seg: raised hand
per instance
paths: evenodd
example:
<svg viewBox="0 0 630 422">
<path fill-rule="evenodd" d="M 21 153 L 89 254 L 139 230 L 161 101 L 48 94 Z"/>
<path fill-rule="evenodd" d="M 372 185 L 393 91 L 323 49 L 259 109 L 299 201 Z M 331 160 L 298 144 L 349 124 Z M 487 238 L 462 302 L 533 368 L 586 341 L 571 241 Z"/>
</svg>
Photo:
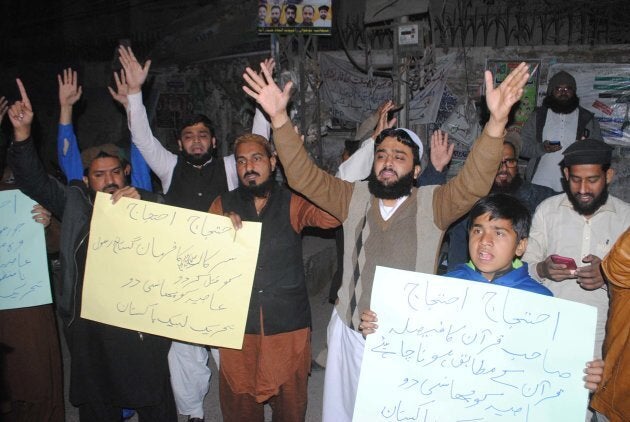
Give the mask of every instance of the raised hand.
<svg viewBox="0 0 630 422">
<path fill-rule="evenodd" d="M 272 125 L 277 128 L 281 126 L 289 120 L 286 109 L 290 96 L 292 82 L 288 82 L 282 91 L 273 80 L 271 74 L 267 68 L 261 64 L 261 75 L 257 74 L 254 70 L 248 67 L 243 75 L 246 85 L 242 87 L 246 94 L 255 99 L 258 103 L 271 119 Z"/>
<path fill-rule="evenodd" d="M 448 133 L 437 130 L 433 132 L 431 137 L 430 160 L 435 169 L 441 173 L 451 160 L 454 150 L 454 143 L 448 143 Z"/>
<path fill-rule="evenodd" d="M 63 69 L 63 75 L 57 75 L 59 90 L 60 115 L 59 123 L 66 125 L 72 123 L 72 114 L 73 106 L 80 98 L 82 94 L 82 90 L 81 86 L 78 86 L 78 81 L 77 72 L 72 70 L 71 68 Z"/>
<path fill-rule="evenodd" d="M 17 101 L 9 108 L 8 113 L 9 118 L 14 128 L 14 132 L 15 142 L 20 142 L 25 140 L 30 137 L 32 123 L 34 115 L 31 104 L 23 84 L 19 77 L 16 81 L 21 96 L 21 100 Z"/>
<path fill-rule="evenodd" d="M 261 71 L 263 67 L 267 69 L 269 74 L 272 76 L 275 68 L 275 61 L 273 57 L 272 57 L 265 59 L 261 64 Z"/>
<path fill-rule="evenodd" d="M 1 97 L 0 98 L 0 123 L 1 123 L 4 117 L 4 116 L 8 110 L 8 102 L 4 96 L 3 96 Z"/>
<path fill-rule="evenodd" d="M 133 53 L 130 47 L 119 46 L 119 52 L 120 56 L 119 58 L 124 70 L 128 87 L 128 94 L 133 94 L 139 92 L 148 75 L 151 63 L 151 60 L 147 60 L 144 65 L 140 64 Z"/>
<path fill-rule="evenodd" d="M 70 107 L 74 105 L 80 98 L 82 94 L 82 87 L 78 85 L 78 81 L 77 72 L 72 70 L 71 68 L 63 69 L 63 75 L 57 75 L 59 90 L 59 101 L 61 107 L 69 106 Z"/>
<path fill-rule="evenodd" d="M 125 109 L 128 103 L 127 96 L 129 92 L 129 87 L 127 83 L 124 69 L 121 69 L 120 76 L 114 71 L 114 77 L 116 85 L 116 92 L 110 87 L 108 85 L 108 90 L 114 100 L 119 102 Z"/>
<path fill-rule="evenodd" d="M 521 98 L 523 92 L 523 88 L 529 78 L 528 67 L 526 63 L 522 62 L 510 73 L 498 87 L 494 88 L 493 76 L 490 71 L 485 71 L 486 97 L 486 102 L 491 114 L 490 120 L 486 126 L 487 133 L 491 136 L 498 137 L 502 136 L 506 125 L 511 107 Z"/>
<path fill-rule="evenodd" d="M 394 117 L 390 120 L 387 119 L 389 111 L 397 107 L 395 103 L 391 100 L 387 100 L 380 105 L 377 110 L 379 117 L 378 122 L 372 137 L 374 139 L 385 129 L 392 128 L 395 124 L 397 119 Z"/>
</svg>

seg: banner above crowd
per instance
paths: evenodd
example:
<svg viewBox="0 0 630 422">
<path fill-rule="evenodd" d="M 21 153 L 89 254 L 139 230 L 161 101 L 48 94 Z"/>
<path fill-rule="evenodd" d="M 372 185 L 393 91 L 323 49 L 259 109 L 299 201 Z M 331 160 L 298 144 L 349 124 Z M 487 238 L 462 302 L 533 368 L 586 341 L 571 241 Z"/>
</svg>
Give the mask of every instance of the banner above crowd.
<svg viewBox="0 0 630 422">
<path fill-rule="evenodd" d="M 330 54 L 320 53 L 320 63 L 323 80 L 320 90 L 322 100 L 330 110 L 331 116 L 349 122 L 360 123 L 379 107 L 380 103 L 393 98 L 393 83 L 391 79 L 382 77 L 371 77 L 355 68 L 348 60 L 338 58 Z M 456 54 L 452 53 L 441 57 L 436 60 L 435 71 L 428 82 L 422 90 L 410 92 L 410 103 L 408 107 L 409 125 L 435 123 L 449 70 L 455 63 Z"/>
</svg>

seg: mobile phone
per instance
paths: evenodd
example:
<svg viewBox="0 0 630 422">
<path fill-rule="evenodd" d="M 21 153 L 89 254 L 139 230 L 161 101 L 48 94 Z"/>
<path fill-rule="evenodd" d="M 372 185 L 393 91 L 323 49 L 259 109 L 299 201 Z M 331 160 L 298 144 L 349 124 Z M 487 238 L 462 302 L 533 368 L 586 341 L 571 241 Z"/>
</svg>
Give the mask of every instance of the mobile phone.
<svg viewBox="0 0 630 422">
<path fill-rule="evenodd" d="M 388 121 L 392 119 L 405 105 L 404 103 L 399 105 L 398 105 L 394 108 L 389 111 L 387 115 L 387 119 Z"/>
<path fill-rule="evenodd" d="M 561 146 L 561 142 L 556 140 L 548 140 L 546 141 L 550 144 L 548 145 L 555 146 Z"/>
<path fill-rule="evenodd" d="M 567 269 L 573 270 L 577 270 L 577 266 L 574 260 L 575 259 L 554 254 L 552 254 L 551 257 L 552 262 L 556 264 L 562 264 L 566 265 Z"/>
</svg>

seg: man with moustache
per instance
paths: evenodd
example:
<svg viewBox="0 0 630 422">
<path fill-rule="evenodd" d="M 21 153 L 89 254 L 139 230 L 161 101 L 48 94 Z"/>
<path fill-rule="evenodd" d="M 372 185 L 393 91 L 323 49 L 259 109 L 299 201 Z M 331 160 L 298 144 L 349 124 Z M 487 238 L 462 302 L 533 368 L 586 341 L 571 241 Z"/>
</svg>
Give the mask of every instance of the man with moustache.
<svg viewBox="0 0 630 422">
<path fill-rule="evenodd" d="M 328 329 L 328 353 L 324 391 L 323 421 L 350 421 L 352 417 L 364 347 L 360 317 L 362 311 L 369 308 L 375 269 L 379 265 L 434 274 L 437 267 L 437 255 L 444 231 L 455 220 L 468 211 L 474 202 L 487 194 L 501 159 L 502 144 L 510 108 L 520 97 L 528 77 L 527 66 L 523 62 L 495 89 L 490 71 L 485 73 L 486 97 L 491 116 L 459 174 L 445 185 L 414 188 L 413 184 L 420 171 L 420 157 L 418 141 L 405 129 L 384 129 L 376 139 L 373 168 L 367 182 L 348 182 L 335 178 L 319 168 L 311 161 L 298 136 L 294 131 L 286 110 L 292 84 L 288 83 L 282 90 L 274 83 L 270 73 L 265 68 L 260 76 L 250 68 L 246 68 L 244 91 L 255 99 L 271 119 L 276 147 L 290 186 L 342 222 L 344 229 L 344 272 L 337 302 Z"/>
<path fill-rule="evenodd" d="M 588 138 L 603 141 L 599 124 L 592 113 L 579 105 L 579 98 L 576 94 L 576 82 L 572 75 L 564 71 L 560 71 L 550 79 L 547 89 L 547 94 L 543 101 L 543 105 L 534 110 L 521 130 L 522 147 L 521 156 L 529 160 L 525 176 L 526 180 L 539 185 L 547 186 L 558 192 L 562 192 L 561 175 L 559 164 L 562 159 L 562 152 L 577 140 Z"/>
<path fill-rule="evenodd" d="M 239 137 L 235 142 L 236 166 L 240 184 L 236 190 L 223 194 L 215 200 L 210 209 L 211 213 L 230 216 L 238 229 L 242 221 L 262 222 L 261 241 L 250 301 L 242 350 L 221 349 L 220 386 L 220 398 L 223 421 L 264 422 L 264 403 L 269 402 L 273 411 L 273 421 L 299 421 L 305 418 L 307 399 L 307 383 L 311 360 L 310 334 L 311 324 L 310 308 L 304 276 L 301 242 L 301 231 L 307 226 L 333 228 L 341 224 L 333 217 L 274 181 L 276 159 L 267 140 L 260 135 L 249 134 Z"/>
<path fill-rule="evenodd" d="M 78 408 L 81 422 L 102 421 L 119 421 L 123 407 L 136 409 L 140 421 L 176 421 L 177 417 L 169 377 L 167 358 L 171 340 L 160 337 L 95 322 L 81 318 L 82 293 L 91 215 L 96 192 L 110 193 L 114 203 L 123 197 L 147 200 L 159 200 L 157 195 L 128 186 L 127 179 L 131 168 L 118 156 L 118 148 L 112 145 L 89 148 L 81 153 L 85 171 L 84 179 L 65 186 L 46 174 L 42 162 L 38 158 L 30 130 L 34 114 L 23 84 L 17 79 L 22 99 L 10 107 L 9 116 L 14 128 L 14 141 L 9 151 L 9 163 L 22 191 L 62 220 L 60 254 L 62 284 L 56 308 L 64 324 L 65 336 L 71 356 L 70 381 L 70 402 Z"/>
<path fill-rule="evenodd" d="M 519 173 L 518 164 L 518 151 L 514 141 L 504 141 L 503 148 L 502 160 L 497 171 L 490 193 L 504 193 L 515 197 L 523 203 L 532 215 L 539 204 L 544 200 L 556 194 L 552 189 L 547 187 L 533 184 L 523 179 Z M 448 271 L 452 271 L 459 265 L 468 262 L 468 248 L 467 237 L 469 221 L 468 214 L 450 227 L 448 233 L 449 237 L 448 252 Z"/>
<path fill-rule="evenodd" d="M 630 225 L 630 205 L 607 193 L 614 174 L 611 164 L 612 148 L 603 142 L 588 139 L 576 142 L 564 151 L 563 170 L 564 178 L 563 183 L 564 193 L 550 198 L 541 203 L 534 214 L 528 247 L 522 259 L 529 264 L 530 275 L 540 281 L 553 292 L 554 297 L 575 301 L 597 307 L 598 311 L 594 356 L 595 360 L 601 358 L 609 303 L 607 286 L 600 270 L 601 259 L 606 255 L 618 238 Z M 553 263 L 552 254 L 572 258 L 577 265 L 578 269 L 570 269 L 564 264 Z"/>
<path fill-rule="evenodd" d="M 290 4 L 285 7 L 285 19 L 286 21 L 285 26 L 290 27 L 294 27 L 298 25 L 296 21 L 297 9 L 296 5 Z"/>
</svg>

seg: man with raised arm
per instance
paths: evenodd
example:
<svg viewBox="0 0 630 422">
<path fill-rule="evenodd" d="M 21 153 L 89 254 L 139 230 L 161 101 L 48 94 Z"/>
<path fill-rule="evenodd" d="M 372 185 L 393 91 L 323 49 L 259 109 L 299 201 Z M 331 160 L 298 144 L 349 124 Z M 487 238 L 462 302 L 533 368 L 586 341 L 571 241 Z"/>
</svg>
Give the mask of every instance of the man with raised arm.
<svg viewBox="0 0 630 422">
<path fill-rule="evenodd" d="M 77 72 L 70 68 L 66 68 L 58 77 L 60 112 L 57 141 L 57 154 L 59 164 L 69 183 L 73 180 L 82 180 L 84 171 L 77 139 L 75 134 L 72 120 L 74 104 L 79 101 L 82 95 L 82 88 L 78 83 L 78 77 Z M 130 148 L 131 174 L 131 185 L 152 192 L 152 187 L 149 169 L 138 149 L 133 143 Z M 126 108 L 127 100 L 127 87 L 123 71 L 120 78 L 116 74 L 117 92 L 108 87 L 113 98 Z"/>
<path fill-rule="evenodd" d="M 167 204 L 206 212 L 216 197 L 236 188 L 238 184 L 234 154 L 220 159 L 214 158 L 217 142 L 211 121 L 204 115 L 193 115 L 183 123 L 178 137 L 179 154 L 170 153 L 152 134 L 146 110 L 142 102 L 141 88 L 147 77 L 150 66 L 150 60 L 143 65 L 139 63 L 130 48 L 120 46 L 119 51 L 128 89 L 127 104 L 128 120 L 133 142 L 138 148 L 152 170 L 160 179 Z M 173 341 L 169 355 L 169 365 L 171 372 L 171 380 L 179 414 L 188 415 L 190 421 L 204 421 L 203 400 L 208 391 L 211 373 L 208 363 L 208 352 L 204 346 Z M 252 133 L 268 137 L 266 123 L 259 130 L 256 121 Z M 265 66 L 273 70 L 273 60 L 265 60 Z M 263 121 L 262 113 L 257 112 L 258 119 Z M 117 86 L 120 78 L 115 74 Z"/>
<path fill-rule="evenodd" d="M 244 76 L 247 85 L 242 88 L 258 102 L 271 119 L 276 147 L 290 186 L 342 222 L 344 229 L 344 273 L 338 299 L 328 329 L 328 356 L 324 392 L 323 421 L 350 421 L 352 417 L 364 343 L 359 327 L 361 310 L 369 309 L 375 266 L 380 265 L 409 270 L 433 273 L 436 268 L 436 258 L 444 230 L 489 191 L 500 162 L 505 128 L 511 106 L 519 99 L 529 75 L 525 63 L 521 63 L 498 87 L 494 88 L 491 72 L 485 74 L 487 103 L 492 115 L 483 132 L 475 143 L 464 167 L 454 179 L 442 186 L 413 187 L 413 181 L 420 172 L 418 145 L 405 129 L 387 129 L 376 138 L 373 170 L 366 182 L 349 183 L 333 177 L 313 164 L 292 127 L 286 108 L 290 96 L 291 82 L 282 90 L 274 83 L 269 72 L 264 68 L 261 76 L 248 67 Z"/>
<path fill-rule="evenodd" d="M 82 292 L 93 203 L 97 192 L 111 193 L 113 203 L 124 197 L 148 200 L 159 200 L 156 195 L 128 186 L 125 177 L 128 170 L 115 150 L 109 152 L 99 147 L 88 148 L 82 154 L 87 173 L 81 182 L 76 181 L 68 186 L 47 175 L 37 155 L 31 133 L 31 126 L 34 114 L 24 86 L 18 78 L 17 82 L 22 98 L 10 107 L 9 116 L 14 129 L 14 141 L 9 150 L 9 163 L 21 190 L 62 220 L 60 252 L 61 270 L 61 290 L 57 304 L 57 310 L 64 324 L 64 331 L 71 357 L 70 380 L 70 402 L 79 408 L 80 421 L 84 422 L 120 420 L 122 408 L 136 409 L 140 421 L 174 421 L 177 417 L 168 373 L 167 358 L 170 339 L 112 326 L 81 318 Z"/>
</svg>

